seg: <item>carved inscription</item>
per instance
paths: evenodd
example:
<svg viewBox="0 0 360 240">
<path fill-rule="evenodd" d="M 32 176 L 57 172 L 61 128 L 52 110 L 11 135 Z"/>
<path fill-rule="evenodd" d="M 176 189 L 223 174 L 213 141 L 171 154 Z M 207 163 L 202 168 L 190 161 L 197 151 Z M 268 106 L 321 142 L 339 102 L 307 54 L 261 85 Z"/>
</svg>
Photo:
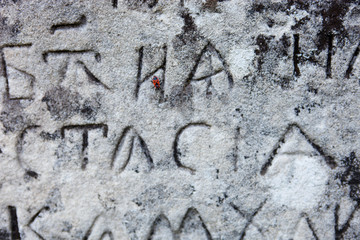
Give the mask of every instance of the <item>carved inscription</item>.
<svg viewBox="0 0 360 240">
<path fill-rule="evenodd" d="M 89 81 L 98 85 L 102 86 L 106 89 L 109 90 L 110 88 L 99 80 L 87 67 L 82 61 L 77 61 L 77 65 L 78 64 L 81 66 L 88 77 Z"/>
<path fill-rule="evenodd" d="M 26 135 L 27 135 L 29 131 L 39 128 L 39 126 L 37 125 L 32 125 L 34 126 L 29 126 L 24 129 L 19 136 L 18 139 L 16 147 L 17 159 L 21 167 L 26 170 L 26 175 L 27 175 L 33 178 L 38 178 L 38 173 L 31 169 L 22 159 L 23 149 L 24 143 L 24 139 Z"/>
<path fill-rule="evenodd" d="M 240 135 L 240 129 L 238 126 L 236 129 L 235 136 L 234 141 L 235 139 L 235 144 L 233 156 L 234 171 L 237 171 L 238 169 L 238 162 L 239 158 L 238 153 L 239 149 L 238 146 Z"/>
<path fill-rule="evenodd" d="M 150 47 L 141 47 L 139 50 L 138 68 L 137 75 L 137 82 L 135 92 L 135 98 L 138 99 L 141 92 L 147 95 L 151 95 L 147 91 L 153 88 L 152 85 L 151 80 L 153 76 L 157 76 L 159 78 L 161 85 L 158 96 L 159 100 L 162 101 L 164 100 L 164 92 L 166 80 L 166 74 L 167 50 L 167 46 L 158 47 L 154 47 L 148 46 Z M 142 84 L 146 85 L 144 89 L 140 88 L 144 85 Z"/>
<path fill-rule="evenodd" d="M 8 206 L 10 218 L 10 222 L 11 236 L 11 240 L 21 240 L 20 234 L 19 231 L 18 221 L 17 216 L 16 207 L 12 206 Z"/>
<path fill-rule="evenodd" d="M 350 75 L 352 72 L 355 62 L 356 61 L 360 51 L 360 43 L 359 43 L 356 48 L 354 53 L 351 58 L 347 69 L 345 75 L 346 78 L 350 78 Z"/>
<path fill-rule="evenodd" d="M 87 124 L 85 125 L 71 125 L 65 126 L 61 128 L 61 134 L 62 138 L 65 138 L 65 132 L 73 130 L 78 130 L 82 131 L 82 143 L 81 156 L 82 160 L 81 167 L 82 170 L 85 170 L 88 163 L 89 163 L 88 152 L 87 153 L 89 143 L 88 140 L 88 132 L 94 129 L 102 129 L 103 135 L 103 137 L 107 137 L 108 131 L 108 126 L 104 124 Z"/>
<path fill-rule="evenodd" d="M 331 78 L 332 76 L 332 68 L 331 66 L 332 62 L 333 48 L 333 44 L 334 36 L 332 34 L 328 34 L 328 50 L 326 66 L 326 76 L 327 78 Z"/>
<path fill-rule="evenodd" d="M 98 52 L 91 50 L 86 49 L 84 50 L 52 50 L 46 51 L 42 54 L 44 62 L 48 63 L 49 59 L 52 59 L 58 57 L 63 60 L 63 64 L 59 65 L 56 61 L 58 69 L 58 73 L 61 80 L 64 84 L 81 84 L 81 81 L 83 81 L 83 85 L 86 82 L 105 88 L 107 90 L 111 89 L 97 77 L 95 75 L 89 68 L 88 65 L 94 65 L 94 59 L 97 64 L 101 61 L 101 56 Z M 82 73 L 77 73 L 77 69 L 82 70 Z M 52 61 L 52 64 L 56 63 Z"/>
<path fill-rule="evenodd" d="M 112 0 L 112 4 L 113 8 L 117 8 L 118 4 L 118 0 Z"/>
<path fill-rule="evenodd" d="M 346 220 L 344 224 L 341 225 L 339 222 L 339 211 L 340 207 L 339 204 L 336 204 L 334 211 L 334 219 L 335 223 L 334 227 L 335 231 L 335 239 L 344 239 L 344 237 L 346 233 L 350 226 L 351 222 L 353 219 L 355 214 L 360 208 L 360 204 L 356 204 L 356 205 Z"/>
<path fill-rule="evenodd" d="M 354 96 L 358 93 L 353 81 L 341 82 L 342 78 L 357 79 L 360 47 L 357 36 L 360 8 L 355 1 L 312 3 L 302 1 L 241 3 L 230 0 L 169 1 L 149 0 L 107 0 L 105 9 L 98 1 L 76 1 L 39 5 L 44 17 L 25 1 L 0 2 L 0 40 L 19 44 L 0 45 L 0 79 L 4 85 L 0 117 L 0 164 L 5 163 L 4 176 L 0 176 L 0 196 L 4 196 L 0 221 L 6 222 L 0 232 L 0 240 L 42 239 L 80 239 L 87 240 L 144 239 L 148 240 L 235 239 L 359 239 L 360 177 L 359 160 L 355 155 L 358 130 L 355 110 L 346 106 L 359 103 Z M 31 32 L 42 28 L 33 24 L 47 20 L 61 5 L 73 15 L 69 21 L 51 20 L 51 25 L 45 23 L 45 31 Z M 78 43 L 62 41 L 62 37 L 72 37 L 73 31 L 91 29 Z M 276 135 L 282 123 L 278 120 L 294 119 L 306 127 L 306 131 L 296 123 L 289 124 L 280 137 Z M 108 134 L 109 129 L 137 122 L 143 129 L 129 125 L 114 135 Z M 44 197 L 48 189 L 59 194 L 60 201 L 54 203 Z M 115 75 L 126 78 L 124 89 L 115 89 L 117 79 L 108 78 Z M 278 140 L 268 155 L 262 151 L 275 135 Z M 319 115 L 304 112 L 299 116 L 300 107 L 322 109 Z M 68 169 L 59 169 L 60 164 L 74 164 L 78 175 Z M 240 105 L 241 117 L 229 113 L 236 103 Z M 17 18 L 21 19 L 10 35 L 4 33 Z M 329 136 L 315 138 L 315 133 L 325 133 L 320 128 L 328 128 Z M 134 50 L 136 63 L 122 54 Z M 35 12 L 33 21 L 24 6 L 28 6 Z M 82 216 L 65 216 L 78 214 L 77 208 L 88 211 Z M 173 142 L 158 142 L 169 137 L 167 131 L 172 134 Z M 32 44 L 23 44 L 27 39 L 42 38 Z M 20 127 L 9 130 L 5 120 Z M 198 207 L 210 219 L 203 219 L 198 210 L 192 206 Z M 40 63 L 31 58 L 33 54 L 43 59 Z M 53 134 L 45 131 L 53 126 L 57 129 Z M 102 161 L 102 166 L 96 169 L 96 158 Z M 156 76 L 160 82 L 154 86 L 151 80 Z M 334 156 L 344 158 L 342 167 Z M 323 122 L 313 126 L 313 122 L 323 118 Z M 259 128 L 262 136 L 252 136 Z M 174 224 L 170 218 L 178 215 L 182 211 Z M 215 136 L 216 127 L 224 131 Z M 43 102 L 36 96 L 44 93 Z M 322 24 L 310 27 L 316 21 Z M 63 235 L 56 235 L 59 228 Z M 139 29 L 130 29 L 139 24 Z M 283 98 L 289 102 L 280 103 Z"/>
<path fill-rule="evenodd" d="M 85 25 L 87 21 L 86 17 L 85 15 L 81 15 L 79 19 L 72 23 L 64 23 L 56 24 L 52 26 L 51 25 L 50 31 L 53 35 L 55 32 L 56 31 L 61 30 L 65 30 L 73 28 L 79 28 Z"/>
<path fill-rule="evenodd" d="M 234 83 L 233 77 L 230 71 L 227 63 L 218 50 L 209 42 L 208 42 L 202 50 L 197 59 L 195 65 L 189 75 L 183 88 L 185 88 L 192 83 L 205 81 L 206 87 L 205 91 L 207 95 L 211 95 L 214 90 L 220 93 L 223 93 L 232 88 Z"/>
<path fill-rule="evenodd" d="M 201 239 L 212 240 L 212 237 L 204 222 L 199 213 L 195 208 L 189 208 L 183 218 L 180 226 L 178 230 L 173 230 L 170 223 L 168 219 L 165 215 L 161 214 L 155 219 L 151 227 L 149 235 L 148 240 L 165 239 L 197 239 Z"/>
<path fill-rule="evenodd" d="M 71 55 L 76 55 L 88 53 L 92 54 L 97 62 L 100 62 L 101 60 L 101 54 L 95 51 L 86 49 L 84 50 L 69 50 L 65 49 L 63 50 L 50 50 L 46 51 L 42 54 L 44 62 L 48 63 L 48 58 L 52 56 Z"/>
<path fill-rule="evenodd" d="M 320 146 L 313 142 L 297 124 L 290 124 L 284 134 L 279 140 L 266 163 L 264 164 L 261 170 L 261 175 L 264 175 L 267 171 L 267 170 L 271 165 L 274 158 L 278 153 L 281 147 L 281 143 L 283 143 L 285 139 L 285 138 L 290 132 L 295 130 L 295 131 L 299 132 L 313 149 L 315 151 L 324 158 L 325 161 L 328 166 L 333 169 L 337 166 L 336 162 L 335 162 L 333 157 L 330 156 L 325 154 L 324 150 L 322 150 Z"/>
<path fill-rule="evenodd" d="M 154 166 L 153 160 L 147 145 L 141 136 L 130 126 L 128 126 L 123 130 L 114 150 L 111 161 L 111 168 L 116 170 L 117 172 L 121 172 L 125 170 L 125 168 L 129 165 L 131 160 L 134 159 L 133 162 L 136 158 L 134 157 L 136 142 L 140 148 L 143 155 L 146 158 L 147 166 L 144 170 L 146 169 L 147 171 L 151 170 Z M 138 162 L 131 165 L 133 165 L 131 168 L 138 172 L 139 166 L 142 166 L 141 162 Z"/>
<path fill-rule="evenodd" d="M 310 219 L 306 214 L 302 214 L 304 215 L 300 220 L 297 227 L 296 232 L 294 236 L 294 239 L 301 239 L 305 237 L 307 238 L 305 239 L 312 239 L 319 240 L 319 238 L 316 233 L 314 225 Z"/>
<path fill-rule="evenodd" d="M 261 203 L 259 207 L 252 213 L 248 213 L 243 211 L 233 203 L 230 204 L 233 209 L 237 212 L 243 217 L 245 218 L 247 222 L 246 223 L 244 229 L 241 231 L 240 236 L 240 240 L 242 240 L 245 238 L 246 232 L 251 224 L 254 225 L 253 220 L 254 218 L 262 208 L 266 202 L 266 199 L 265 201 Z M 261 233 L 261 227 L 257 226 L 257 228 Z"/>
<path fill-rule="evenodd" d="M 33 229 L 31 225 L 35 222 L 37 218 L 41 218 L 42 214 L 46 211 L 48 211 L 51 209 L 47 206 L 42 207 L 40 210 L 39 209 L 36 213 L 36 214 L 31 217 L 27 225 L 31 230 L 34 234 L 35 233 L 38 238 L 42 240 L 46 240 L 45 239 L 40 233 Z"/>
<path fill-rule="evenodd" d="M 300 35 L 298 34 L 294 34 L 294 45 L 293 56 L 294 76 L 298 77 L 301 76 L 299 65 L 301 62 L 310 61 L 316 63 L 317 61 L 313 55 L 314 55 L 314 53 L 308 54 L 306 54 L 300 51 L 299 40 L 300 42 Z M 326 78 L 331 78 L 332 76 L 332 69 L 331 62 L 332 64 L 333 47 L 333 43 L 334 37 L 330 32 L 327 36 L 327 44 L 328 44 L 325 73 L 326 73 Z"/>
<path fill-rule="evenodd" d="M 180 160 L 181 153 L 179 149 L 179 141 L 181 136 L 184 131 L 190 127 L 204 127 L 208 128 L 212 127 L 208 124 L 204 122 L 198 122 L 194 123 L 191 123 L 179 129 L 177 133 L 176 134 L 175 139 L 173 143 L 173 155 L 175 162 L 178 167 L 190 170 L 193 174 L 195 171 L 196 170 L 192 168 L 184 165 Z"/>
<path fill-rule="evenodd" d="M 25 44 L 21 45 L 7 45 L 0 47 L 0 60 L 2 67 L 2 74 L 5 79 L 6 83 L 6 93 L 9 100 L 22 100 L 24 99 L 31 100 L 33 96 L 33 88 L 35 80 L 35 76 L 28 72 L 26 68 L 29 68 L 29 63 L 25 61 L 29 60 L 29 56 L 27 55 L 32 44 Z"/>
<path fill-rule="evenodd" d="M 93 240 L 97 239 L 102 240 L 113 240 L 115 239 L 113 234 L 111 230 L 109 230 L 107 225 L 105 221 L 104 223 L 104 217 L 101 215 L 97 215 L 92 222 L 90 227 L 89 228 L 85 233 L 84 238 L 83 236 L 82 240 Z"/>
<path fill-rule="evenodd" d="M 288 128 L 285 134 L 278 143 L 267 162 L 262 169 L 261 174 L 266 176 L 271 187 L 271 191 L 274 198 L 278 198 L 277 202 L 282 204 L 303 211 L 311 206 L 315 207 L 318 203 L 324 193 L 329 177 L 326 167 L 335 168 L 336 164 L 331 157 L 326 157 L 323 150 L 317 145 L 311 141 L 308 137 L 296 124 L 292 124 Z M 295 203 L 296 199 L 303 199 L 302 205 Z M 306 172 L 307 178 L 302 177 Z"/>
<path fill-rule="evenodd" d="M 300 63 L 306 61 L 311 61 L 316 63 L 317 61 L 315 58 L 311 57 L 305 57 L 306 54 L 302 53 L 299 46 L 300 36 L 299 34 L 294 34 L 294 41 L 293 60 L 294 72 L 294 76 L 298 77 L 301 75 L 300 71 L 299 66 Z M 332 56 L 334 53 L 333 45 L 334 39 L 334 35 L 328 32 L 327 36 L 327 40 L 328 48 L 327 55 L 325 72 L 326 74 L 326 78 L 331 78 L 332 76 Z M 360 42 L 355 49 L 354 53 L 353 53 L 348 65 L 348 66 L 345 72 L 345 78 L 350 78 L 355 63 L 360 51 Z"/>
</svg>

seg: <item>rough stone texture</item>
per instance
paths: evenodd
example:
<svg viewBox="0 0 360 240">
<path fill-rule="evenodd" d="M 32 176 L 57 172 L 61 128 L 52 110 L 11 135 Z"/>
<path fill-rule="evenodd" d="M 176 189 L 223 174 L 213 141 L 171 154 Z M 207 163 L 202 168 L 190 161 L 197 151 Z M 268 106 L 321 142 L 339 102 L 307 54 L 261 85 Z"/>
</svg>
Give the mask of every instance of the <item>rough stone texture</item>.
<svg viewBox="0 0 360 240">
<path fill-rule="evenodd" d="M 360 85 L 360 7 L 358 1 L 272 1 L 202 0 L 106 0 L 72 1 L 0 0 L 0 239 L 276 239 L 360 239 L 360 159 L 359 155 Z M 161 87 L 156 90 L 151 81 L 154 75 L 160 79 Z"/>
</svg>

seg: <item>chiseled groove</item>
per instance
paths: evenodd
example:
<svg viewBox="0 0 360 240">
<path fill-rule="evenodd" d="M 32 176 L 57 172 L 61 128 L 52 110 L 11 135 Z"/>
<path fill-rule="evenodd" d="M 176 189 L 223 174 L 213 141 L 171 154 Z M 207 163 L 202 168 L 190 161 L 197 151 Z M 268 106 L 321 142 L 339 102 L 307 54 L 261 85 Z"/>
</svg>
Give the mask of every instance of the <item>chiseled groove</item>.
<svg viewBox="0 0 360 240">
<path fill-rule="evenodd" d="M 188 127 L 197 126 L 205 127 L 209 128 L 212 126 L 204 122 L 196 122 L 194 123 L 190 123 L 180 128 L 176 134 L 175 139 L 173 143 L 173 154 L 174 160 L 177 166 L 181 168 L 184 168 L 190 170 L 193 174 L 195 171 L 195 170 L 182 164 L 179 157 L 180 154 L 178 149 L 179 139 L 181 135 Z"/>
<path fill-rule="evenodd" d="M 275 146 L 266 163 L 262 166 L 261 171 L 260 170 L 261 175 L 265 175 L 268 169 L 271 165 L 274 158 L 280 148 L 282 143 L 284 143 L 285 140 L 285 136 L 290 132 L 291 128 L 292 130 L 295 126 L 305 138 L 310 145 L 322 156 L 324 157 L 325 161 L 330 168 L 333 169 L 337 166 L 337 164 L 332 156 L 326 155 L 322 148 L 311 140 L 307 134 L 302 130 L 298 124 L 295 123 L 291 123 L 287 128 L 285 132 L 281 137 Z"/>
<path fill-rule="evenodd" d="M 74 28 L 78 28 L 81 27 L 86 24 L 87 20 L 85 15 L 81 15 L 79 19 L 72 23 L 64 23 L 58 24 L 51 26 L 50 30 L 51 34 L 53 34 L 58 30 L 66 30 Z"/>
</svg>

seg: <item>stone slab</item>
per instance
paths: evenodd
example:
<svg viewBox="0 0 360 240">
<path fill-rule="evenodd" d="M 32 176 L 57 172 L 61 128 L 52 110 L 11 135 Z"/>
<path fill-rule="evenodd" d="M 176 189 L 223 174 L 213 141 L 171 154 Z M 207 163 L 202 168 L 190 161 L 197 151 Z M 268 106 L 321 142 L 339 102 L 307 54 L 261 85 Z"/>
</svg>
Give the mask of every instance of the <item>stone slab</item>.
<svg viewBox="0 0 360 240">
<path fill-rule="evenodd" d="M 359 155 L 360 85 L 360 7 L 358 1 L 289 1 L 187 0 L 73 0 L 69 1 L 31 0 L 0 0 L 0 239 L 204 239 L 360 239 L 360 159 Z"/>
</svg>

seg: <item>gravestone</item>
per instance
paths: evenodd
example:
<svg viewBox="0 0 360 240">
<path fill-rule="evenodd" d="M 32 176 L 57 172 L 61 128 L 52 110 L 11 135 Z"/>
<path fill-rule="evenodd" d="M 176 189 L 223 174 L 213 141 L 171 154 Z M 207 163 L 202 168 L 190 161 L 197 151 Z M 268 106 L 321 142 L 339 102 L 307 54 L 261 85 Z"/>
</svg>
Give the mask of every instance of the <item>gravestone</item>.
<svg viewBox="0 0 360 240">
<path fill-rule="evenodd" d="M 359 154 L 360 108 L 360 7 L 358 1 L 281 1 L 199 0 L 94 0 L 50 1 L 0 0 L 0 240 L 47 239 L 154 239 L 360 239 L 360 158 Z"/>
</svg>

